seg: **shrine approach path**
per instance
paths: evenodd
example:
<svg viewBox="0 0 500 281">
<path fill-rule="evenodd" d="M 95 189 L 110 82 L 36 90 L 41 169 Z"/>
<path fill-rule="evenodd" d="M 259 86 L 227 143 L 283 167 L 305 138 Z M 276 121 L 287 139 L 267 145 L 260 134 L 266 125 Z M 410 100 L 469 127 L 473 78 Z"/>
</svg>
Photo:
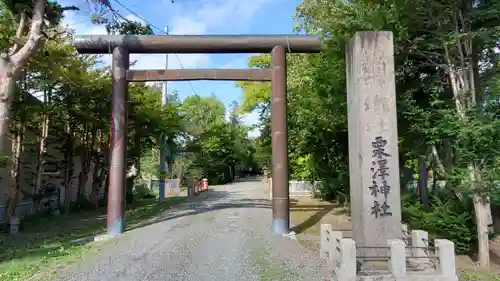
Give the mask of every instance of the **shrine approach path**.
<svg viewBox="0 0 500 281">
<path fill-rule="evenodd" d="M 318 257 L 318 253 L 312 253 L 292 239 L 270 234 L 271 206 L 266 187 L 257 179 L 220 186 L 216 186 L 198 199 L 183 204 L 163 215 L 154 223 L 128 231 L 122 235 L 106 242 L 101 242 L 99 254 L 92 256 L 86 256 L 81 263 L 62 273 L 57 274 L 53 281 L 165 281 L 174 280 L 178 281 L 263 280 L 302 280 L 306 281 L 329 280 L 325 262 Z"/>
</svg>

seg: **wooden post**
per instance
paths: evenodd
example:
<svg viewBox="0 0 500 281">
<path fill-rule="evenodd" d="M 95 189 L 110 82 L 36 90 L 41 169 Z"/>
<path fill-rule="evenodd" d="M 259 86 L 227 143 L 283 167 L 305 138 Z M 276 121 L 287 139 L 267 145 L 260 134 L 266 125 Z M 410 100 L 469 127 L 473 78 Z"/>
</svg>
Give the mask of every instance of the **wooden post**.
<svg viewBox="0 0 500 281">
<path fill-rule="evenodd" d="M 286 55 L 284 46 L 276 46 L 273 50 L 271 54 L 272 82 L 272 98 L 271 121 L 272 147 L 272 173 L 273 177 L 272 186 L 272 197 L 273 215 L 272 228 L 274 233 L 279 234 L 287 234 L 290 226 L 289 202 L 288 175 L 287 133 L 287 106 L 286 83 Z"/>
<path fill-rule="evenodd" d="M 125 175 L 126 169 L 127 81 L 168 81 L 197 80 L 272 81 L 272 137 L 273 163 L 272 167 L 273 213 L 273 232 L 280 234 L 287 233 L 290 226 L 288 179 L 287 136 L 286 70 L 286 52 L 295 53 L 316 53 L 322 51 L 323 43 L 320 37 L 313 36 L 291 35 L 225 35 L 209 36 L 189 35 L 185 36 L 161 35 L 78 35 L 74 37 L 73 45 L 80 53 L 91 54 L 106 54 L 113 48 L 113 92 L 112 105 L 113 109 L 112 140 L 109 195 L 108 200 L 108 234 L 115 235 L 124 232 Z M 164 70 L 128 71 L 130 53 L 137 53 L 163 54 L 169 53 L 264 53 L 272 52 L 272 70 Z M 197 186 L 191 185 L 192 190 Z"/>
<path fill-rule="evenodd" d="M 129 54 L 125 48 L 118 47 L 113 50 L 112 67 L 112 138 L 110 174 L 109 176 L 110 180 L 109 188 L 107 214 L 107 233 L 112 236 L 118 235 L 124 232 L 125 226 L 124 212 L 125 206 L 126 172 L 126 156 L 127 134 L 127 97 L 128 83 L 126 79 L 126 72 L 129 67 Z"/>
</svg>

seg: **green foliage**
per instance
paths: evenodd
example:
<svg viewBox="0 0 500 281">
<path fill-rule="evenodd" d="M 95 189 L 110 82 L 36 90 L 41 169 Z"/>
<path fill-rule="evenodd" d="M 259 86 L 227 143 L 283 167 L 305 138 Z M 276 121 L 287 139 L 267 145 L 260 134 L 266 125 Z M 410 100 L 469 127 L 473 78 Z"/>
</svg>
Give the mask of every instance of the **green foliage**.
<svg viewBox="0 0 500 281">
<path fill-rule="evenodd" d="M 72 38 L 60 24 L 64 11 L 76 9 L 62 6 L 55 1 L 45 1 L 46 7 L 42 35 L 46 37 L 39 49 L 22 66 L 22 74 L 17 82 L 11 108 L 11 132 L 14 140 L 25 138 L 16 146 L 23 149 L 19 157 L 0 157 L 0 165 L 5 166 L 14 163 L 20 167 L 20 176 L 13 179 L 22 189 L 23 200 L 34 201 L 40 199 L 43 192 L 34 187 L 39 174 L 52 169 L 60 173 L 53 176 L 43 175 L 43 180 L 57 180 L 68 194 L 77 195 L 77 203 L 66 202 L 68 211 L 78 211 L 62 218 L 64 222 L 79 222 L 78 226 L 59 232 L 64 225 L 58 220 L 40 233 L 28 233 L 28 238 L 37 237 L 36 241 L 23 241 L 18 235 L 12 242 L 4 239 L 0 253 L 0 280 L 27 280 L 37 273 L 40 278 L 46 278 L 45 266 L 49 268 L 63 258 L 79 256 L 81 247 L 69 241 L 103 232 L 103 220 L 70 217 L 83 210 L 99 208 L 99 194 L 103 186 L 106 199 L 112 139 L 110 135 L 112 119 L 111 97 L 112 83 L 108 66 L 103 68 L 97 55 L 79 55 L 70 43 Z M 130 83 L 128 90 L 129 97 L 126 152 L 127 156 L 126 200 L 147 198 L 153 196 L 145 185 L 132 186 L 136 178 L 146 174 L 159 176 L 157 154 L 160 136 L 166 137 L 174 159 L 170 159 L 170 176 L 193 182 L 207 176 L 211 184 L 224 183 L 232 180 L 236 171 L 258 166 L 254 161 L 255 143 L 246 136 L 249 129 L 240 123 L 237 113 L 232 112 L 230 120 L 226 120 L 226 109 L 221 101 L 214 97 L 204 98 L 193 96 L 181 102 L 173 93 L 167 106 L 161 106 L 161 87 L 142 83 Z M 4 52 L 11 49 L 15 44 L 22 47 L 30 28 L 31 6 L 35 1 L 18 1 L 0 0 L 0 51 Z M 93 23 L 105 24 L 109 33 L 133 35 L 142 34 L 153 34 L 150 26 L 120 18 L 107 0 L 87 0 Z M 127 212 L 127 223 L 136 223 L 164 211 L 173 200 L 183 200 L 178 198 L 169 198 L 165 204 L 150 204 L 138 212 Z M 27 24 L 20 37 L 15 35 L 23 14 L 27 15 Z M 34 225 L 37 221 L 48 222 L 38 218 L 26 222 Z M 105 18 L 106 13 L 111 11 L 111 18 Z M 147 163 L 141 168 L 140 159 Z"/>
<path fill-rule="evenodd" d="M 63 6 L 59 4 L 55 1 L 45 1 L 45 19 L 49 25 L 53 27 L 59 25 L 63 17 L 63 13 L 66 11 L 74 11 L 79 9 L 75 6 Z M 22 13 L 26 13 L 28 18 L 31 18 L 33 9 L 34 1 L 30 0 L 2 0 L 1 3 L 2 8 L 9 12 L 14 18 L 18 19 Z"/>
<path fill-rule="evenodd" d="M 151 193 L 151 190 L 144 184 L 137 184 L 139 185 L 135 185 L 134 188 L 133 194 L 136 200 L 137 199 L 144 199 L 155 198 L 155 195 Z"/>
<path fill-rule="evenodd" d="M 467 200 L 459 200 L 449 190 L 441 190 L 430 197 L 433 210 L 432 212 L 426 212 L 423 207 L 418 201 L 416 194 L 406 193 L 402 200 L 403 204 L 403 221 L 407 223 L 411 229 L 424 229 L 430 233 L 429 241 L 433 241 L 436 238 L 442 238 L 449 239 L 454 242 L 458 253 L 468 253 L 472 250 L 477 238 L 477 234 L 473 223 L 472 202 L 469 197 Z"/>
<path fill-rule="evenodd" d="M 144 25 L 138 22 L 128 21 L 112 21 L 107 24 L 106 27 L 108 34 L 134 35 L 150 35 L 154 34 L 152 28 L 148 25 Z"/>
<path fill-rule="evenodd" d="M 247 113 L 251 112 L 261 106 L 270 104 L 270 92 L 271 88 L 269 83 L 259 82 L 239 82 L 235 85 L 243 89 L 243 103 L 238 109 L 238 113 Z M 266 54 L 262 54 L 264 55 L 250 57 L 248 64 L 249 68 L 270 68 L 270 55 Z"/>
<path fill-rule="evenodd" d="M 498 188 L 500 149 L 500 131 L 498 98 L 500 93 L 498 70 L 500 58 L 497 50 L 500 21 L 497 16 L 500 8 L 500 1 L 477 1 L 471 6 L 470 2 L 425 0 L 413 1 L 333 1 L 303 0 L 296 10 L 297 30 L 324 37 L 326 50 L 320 54 L 308 55 L 287 55 L 288 125 L 288 142 L 290 177 L 297 179 L 322 180 L 321 196 L 326 199 L 344 201 L 349 199 L 347 109 L 345 75 L 345 45 L 356 31 L 392 30 L 394 38 L 400 169 L 409 168 L 411 174 L 418 175 L 418 158 L 424 156 L 431 180 L 446 181 L 447 196 L 434 194 L 430 198 L 432 210 L 426 213 L 415 199 L 405 199 L 404 217 L 417 227 L 428 231 L 434 236 L 448 238 L 456 242 L 459 251 L 468 251 L 476 242 L 471 193 L 489 195 L 493 205 L 498 206 L 499 196 Z M 271 152 L 270 113 L 270 85 L 265 83 L 237 83 L 244 91 L 244 100 L 240 108 L 241 113 L 258 110 L 260 114 L 261 136 L 257 139 L 256 157 L 262 165 L 270 166 Z M 249 67 L 269 68 L 269 55 L 258 55 L 249 60 Z M 460 78 L 456 89 L 452 87 L 451 73 Z M 410 179 L 405 171 L 405 179 Z M 403 188 L 402 193 L 410 192 Z"/>
<path fill-rule="evenodd" d="M 183 118 L 183 127 L 186 133 L 183 141 L 184 153 L 179 158 L 185 160 L 178 160 L 186 171 L 182 173 L 187 181 L 197 181 L 204 177 L 208 179 L 211 184 L 217 184 L 226 183 L 232 181 L 237 171 L 241 171 L 251 168 L 258 170 L 259 168 L 254 158 L 255 149 L 254 142 L 247 137 L 247 134 L 249 129 L 240 123 L 236 109 L 238 104 L 233 103 L 229 113 L 230 117 L 226 122 L 226 109 L 222 102 L 217 99 L 213 96 L 204 98 L 196 95 L 188 97 L 184 100 L 180 108 L 180 113 Z"/>
</svg>

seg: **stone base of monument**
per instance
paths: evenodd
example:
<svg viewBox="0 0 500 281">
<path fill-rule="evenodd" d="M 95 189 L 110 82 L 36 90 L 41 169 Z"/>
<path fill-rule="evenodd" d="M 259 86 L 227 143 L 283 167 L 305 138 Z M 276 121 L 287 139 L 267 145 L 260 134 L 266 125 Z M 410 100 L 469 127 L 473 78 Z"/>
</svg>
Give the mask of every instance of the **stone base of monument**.
<svg viewBox="0 0 500 281">
<path fill-rule="evenodd" d="M 454 243 L 445 239 L 434 239 L 434 247 L 429 247 L 428 235 L 426 231 L 416 230 L 411 230 L 411 236 L 388 240 L 387 248 L 379 247 L 357 247 L 353 239 L 342 237 L 342 232 L 333 230 L 330 224 L 321 224 L 321 236 L 320 255 L 327 260 L 328 264 L 332 267 L 338 281 L 411 281 L 459 281 L 456 272 Z M 379 254 L 371 256 L 365 255 L 369 252 Z M 388 252 L 384 255 L 379 255 L 383 252 Z"/>
</svg>

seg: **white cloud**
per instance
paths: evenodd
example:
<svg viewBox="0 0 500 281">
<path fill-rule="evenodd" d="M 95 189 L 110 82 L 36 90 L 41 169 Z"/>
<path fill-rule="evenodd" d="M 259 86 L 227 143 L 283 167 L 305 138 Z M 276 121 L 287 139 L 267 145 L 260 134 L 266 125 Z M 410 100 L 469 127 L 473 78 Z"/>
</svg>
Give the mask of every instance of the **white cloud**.
<svg viewBox="0 0 500 281">
<path fill-rule="evenodd" d="M 67 11 L 64 15 L 63 23 L 62 24 L 67 27 L 74 30 L 74 34 L 91 35 L 97 35 L 108 34 L 104 25 L 95 25 L 90 22 L 90 16 L 85 13 L 71 11 Z"/>
<path fill-rule="evenodd" d="M 252 137 L 256 138 L 260 136 L 260 131 L 257 129 L 255 129 L 253 130 L 247 133 L 249 134 L 246 134 L 250 137 Z"/>
<path fill-rule="evenodd" d="M 176 17 L 173 22 L 173 26 L 169 26 L 169 34 L 176 35 L 201 35 L 206 33 L 207 29 L 207 24 L 201 21 L 194 20 L 188 17 Z"/>
<path fill-rule="evenodd" d="M 244 125 L 251 126 L 259 123 L 259 113 L 255 111 L 253 111 L 252 113 L 246 114 L 241 117 L 241 120 Z M 247 134 L 251 137 L 256 137 L 260 135 L 259 127 L 254 129 Z"/>
<path fill-rule="evenodd" d="M 210 57 L 206 54 L 177 54 L 179 55 L 170 54 L 168 65 L 169 69 L 194 68 L 202 68 L 210 66 Z M 89 22 L 79 22 L 75 20 L 75 13 L 67 13 L 67 14 L 64 20 L 64 24 L 73 29 L 75 34 L 80 35 L 103 35 L 108 34 L 104 25 L 94 25 Z M 131 69 L 165 69 L 165 55 L 161 54 L 133 54 L 129 57 L 131 62 L 137 61 L 135 65 Z M 129 20 L 144 23 L 144 21 L 132 14 L 125 17 Z M 111 64 L 111 55 L 103 55 L 102 58 L 103 63 L 107 65 Z"/>
<path fill-rule="evenodd" d="M 187 69 L 204 68 L 208 67 L 210 64 L 210 56 L 203 54 L 177 54 L 179 55 L 170 54 L 168 57 L 168 69 L 178 69 L 185 68 Z M 166 60 L 166 56 L 162 54 L 132 54 L 130 58 L 131 62 L 137 59 L 137 63 L 130 69 L 165 69 Z"/>
<path fill-rule="evenodd" d="M 259 113 L 256 111 L 250 113 L 242 115 L 240 117 L 241 124 L 248 126 L 258 125 L 259 121 Z M 256 128 L 248 132 L 248 136 L 251 137 L 256 137 L 260 136 L 260 128 Z M 225 116 L 226 121 L 230 121 L 231 112 L 227 109 Z M 226 104 L 226 108 L 228 107 Z"/>
<path fill-rule="evenodd" d="M 211 62 L 209 56 L 204 54 L 180 54 L 176 55 L 170 54 L 168 60 L 168 69 L 183 69 L 181 68 L 189 69 L 208 68 Z M 165 69 L 166 61 L 166 56 L 163 54 L 130 54 L 130 63 L 135 62 L 135 64 L 129 68 L 132 69 L 139 70 L 156 69 Z M 111 61 L 111 55 L 103 55 L 102 60 L 106 65 L 110 65 Z"/>
<path fill-rule="evenodd" d="M 169 34 L 176 35 L 195 35 L 214 34 L 213 30 L 221 30 L 227 33 L 239 33 L 265 4 L 276 0 L 254 0 L 250 1 L 234 0 L 200 0 L 201 4 L 197 3 L 191 7 L 189 2 L 182 3 L 176 7 L 173 19 L 169 23 Z M 63 23 L 73 29 L 75 34 L 82 35 L 103 35 L 107 34 L 106 29 L 104 25 L 95 25 L 91 23 L 88 14 L 83 15 L 83 13 L 67 12 Z M 204 54 L 179 54 L 177 55 L 169 54 L 168 69 L 181 69 L 181 63 L 183 68 L 209 68 L 211 64 L 210 55 Z M 132 54 L 130 58 L 131 62 L 137 61 L 132 69 L 165 69 L 165 54 Z M 242 57 L 233 60 L 219 68 L 246 68 L 248 58 Z M 253 112 L 242 116 L 241 121 L 246 125 L 253 125 L 258 123 L 259 115 L 257 112 Z M 132 14 L 125 16 L 129 20 L 144 23 L 142 19 Z M 108 66 L 111 60 L 111 55 L 103 55 L 102 59 Z M 258 128 L 249 132 L 249 136 L 257 136 L 260 134 Z M 143 17 L 150 20 L 147 15 L 140 15 Z"/>
<path fill-rule="evenodd" d="M 225 64 L 220 67 L 222 69 L 240 69 L 247 68 L 248 58 L 244 57 L 240 58 L 238 58 L 229 62 Z"/>
<path fill-rule="evenodd" d="M 202 0 L 200 5 L 198 1 L 195 7 L 184 7 L 179 14 L 174 18 L 172 28 L 173 34 L 201 34 L 211 29 L 223 27 L 229 29 L 246 25 L 265 4 L 277 0 L 254 0 L 250 1 L 234 0 Z M 197 32 L 193 33 L 189 32 L 183 32 L 187 25 L 189 29 L 194 27 Z M 190 8 L 194 8 L 194 12 L 184 12 Z M 232 23 L 229 25 L 226 23 Z"/>
<path fill-rule="evenodd" d="M 194 5 L 187 2 L 181 3 L 175 9 L 174 16 L 169 27 L 169 34 L 176 35 L 201 35 L 206 34 L 215 29 L 222 29 L 226 31 L 246 25 L 265 4 L 277 0 L 254 0 L 250 1 L 234 0 L 201 0 L 201 5 L 199 2 Z M 84 35 L 103 35 L 107 34 L 106 29 L 104 25 L 95 25 L 90 22 L 88 13 L 84 15 L 80 12 L 67 12 L 63 23 L 74 29 L 75 34 Z M 192 68 L 209 68 L 211 64 L 210 55 L 204 54 L 184 54 L 174 55 L 170 54 L 168 65 L 169 69 Z M 165 69 L 165 55 L 160 54 L 156 55 L 148 54 L 133 54 L 130 58 L 131 62 L 137 60 L 137 63 L 131 69 Z M 235 67 L 231 65 L 246 65 L 246 60 L 243 64 L 243 59 L 238 59 L 222 67 L 225 68 Z M 132 14 L 125 16 L 128 20 L 144 23 L 144 20 Z M 102 59 L 104 63 L 109 65 L 111 61 L 111 55 L 103 55 Z M 143 18 L 148 19 L 148 15 L 141 15 Z M 226 23 L 232 23 L 230 26 Z"/>
</svg>

